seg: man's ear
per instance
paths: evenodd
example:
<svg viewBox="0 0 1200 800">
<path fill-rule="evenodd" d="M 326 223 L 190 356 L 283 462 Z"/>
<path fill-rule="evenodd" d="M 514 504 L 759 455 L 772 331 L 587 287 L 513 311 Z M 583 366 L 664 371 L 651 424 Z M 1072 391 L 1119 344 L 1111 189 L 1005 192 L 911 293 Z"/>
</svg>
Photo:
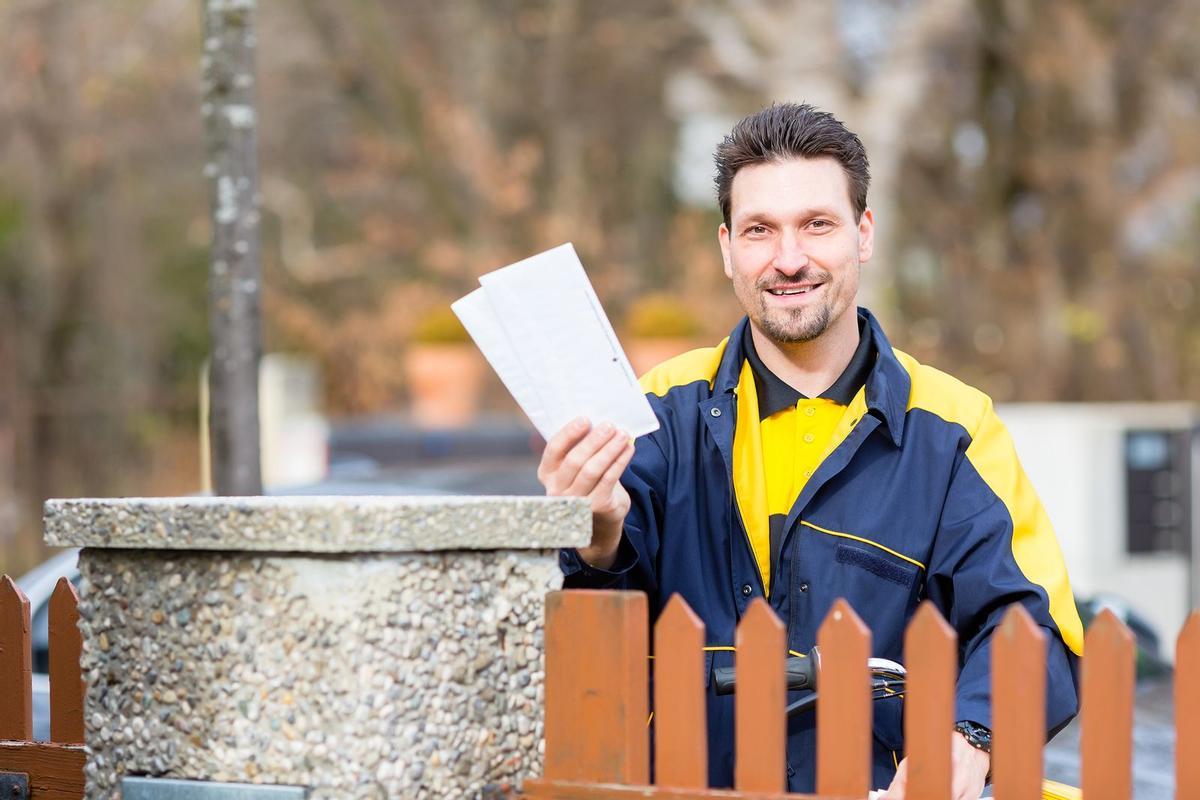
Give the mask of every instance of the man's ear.
<svg viewBox="0 0 1200 800">
<path fill-rule="evenodd" d="M 868 262 L 873 254 L 875 226 L 873 212 L 868 206 L 864 211 L 858 223 L 859 243 L 858 253 L 860 264 Z"/>
<path fill-rule="evenodd" d="M 727 226 L 723 223 L 719 226 L 718 233 L 718 237 L 723 259 L 724 271 L 727 277 L 733 279 L 733 272 L 730 251 L 730 234 Z"/>
</svg>

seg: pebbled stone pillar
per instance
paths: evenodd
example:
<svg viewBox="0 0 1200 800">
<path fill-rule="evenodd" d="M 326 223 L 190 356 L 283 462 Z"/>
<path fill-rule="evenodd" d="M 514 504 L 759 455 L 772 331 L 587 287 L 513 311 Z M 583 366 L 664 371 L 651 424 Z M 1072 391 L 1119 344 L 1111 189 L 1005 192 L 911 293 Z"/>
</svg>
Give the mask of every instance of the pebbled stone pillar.
<svg viewBox="0 0 1200 800">
<path fill-rule="evenodd" d="M 477 797 L 540 773 L 542 748 L 543 602 L 545 593 L 561 587 L 556 548 L 587 544 L 592 526 L 586 501 L 539 498 L 287 498 L 56 500 L 45 505 L 46 542 L 55 546 L 81 546 L 81 618 L 86 696 L 87 798 L 113 797 L 124 775 L 306 786 L 312 798 Z"/>
</svg>

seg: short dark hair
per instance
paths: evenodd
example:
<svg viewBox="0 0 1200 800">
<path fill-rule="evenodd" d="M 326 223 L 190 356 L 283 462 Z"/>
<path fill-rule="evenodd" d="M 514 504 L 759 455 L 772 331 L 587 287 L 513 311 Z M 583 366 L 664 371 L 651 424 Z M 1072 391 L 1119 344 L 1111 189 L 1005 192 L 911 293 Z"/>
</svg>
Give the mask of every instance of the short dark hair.
<svg viewBox="0 0 1200 800">
<path fill-rule="evenodd" d="M 866 207 L 867 192 L 870 180 L 868 159 L 861 140 L 830 113 L 819 110 L 807 104 L 783 103 L 770 106 L 739 121 L 718 147 L 715 154 L 717 198 L 725 224 L 730 225 L 731 186 L 736 173 L 745 166 L 793 158 L 832 157 L 842 166 L 848 180 L 850 196 L 856 219 L 860 219 Z"/>
</svg>

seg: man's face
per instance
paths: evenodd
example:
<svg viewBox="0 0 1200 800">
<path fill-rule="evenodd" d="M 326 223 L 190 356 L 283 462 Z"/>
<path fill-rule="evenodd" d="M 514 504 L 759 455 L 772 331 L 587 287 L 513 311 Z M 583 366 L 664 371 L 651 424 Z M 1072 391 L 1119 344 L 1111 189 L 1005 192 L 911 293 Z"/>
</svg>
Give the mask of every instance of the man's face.
<svg viewBox="0 0 1200 800">
<path fill-rule="evenodd" d="M 869 260 L 873 250 L 873 214 L 868 208 L 856 222 L 849 194 L 848 180 L 840 164 L 830 157 L 812 159 L 798 158 L 743 167 L 735 175 L 731 187 L 730 226 L 721 225 L 719 235 L 726 275 L 732 280 L 736 296 L 755 326 L 772 340 L 785 344 L 814 340 L 855 306 L 861 264 Z"/>
</svg>

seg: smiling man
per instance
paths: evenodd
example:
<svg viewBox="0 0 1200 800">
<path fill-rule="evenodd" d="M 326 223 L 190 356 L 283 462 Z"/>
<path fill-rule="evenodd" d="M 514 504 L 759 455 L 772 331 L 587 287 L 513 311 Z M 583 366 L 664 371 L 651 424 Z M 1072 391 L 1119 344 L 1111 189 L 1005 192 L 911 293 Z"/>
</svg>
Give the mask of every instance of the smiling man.
<svg viewBox="0 0 1200 800">
<path fill-rule="evenodd" d="M 1020 602 L 1048 637 L 1048 735 L 1077 713 L 1076 673 L 1083 632 L 1053 530 L 986 395 L 892 348 L 875 317 L 855 304 L 861 269 L 874 255 L 874 213 L 867 207 L 868 161 L 860 139 L 830 115 L 805 105 L 775 105 L 739 122 L 716 152 L 718 199 L 724 219 L 718 233 L 725 271 L 746 316 L 720 345 L 683 354 L 651 370 L 641 381 L 662 427 L 633 443 L 613 426 L 578 420 L 548 442 L 538 473 L 549 494 L 589 497 L 595 530 L 591 546 L 561 553 L 566 587 L 643 589 L 657 614 L 674 593 L 680 593 L 706 624 L 708 669 L 732 665 L 735 627 L 753 598 L 764 597 L 786 625 L 789 650 L 808 652 L 833 601 L 845 597 L 872 630 L 873 655 L 902 661 L 904 628 L 921 601 L 932 600 L 959 634 L 960 664 L 952 755 L 954 797 L 978 798 L 990 768 L 990 641 L 1008 604 Z M 875 702 L 873 780 L 897 799 L 906 793 L 901 698 Z M 708 703 L 710 783 L 728 787 L 734 778 L 733 701 L 710 693 Z M 815 718 L 807 713 L 788 722 L 788 789 L 811 793 L 815 780 Z"/>
</svg>

